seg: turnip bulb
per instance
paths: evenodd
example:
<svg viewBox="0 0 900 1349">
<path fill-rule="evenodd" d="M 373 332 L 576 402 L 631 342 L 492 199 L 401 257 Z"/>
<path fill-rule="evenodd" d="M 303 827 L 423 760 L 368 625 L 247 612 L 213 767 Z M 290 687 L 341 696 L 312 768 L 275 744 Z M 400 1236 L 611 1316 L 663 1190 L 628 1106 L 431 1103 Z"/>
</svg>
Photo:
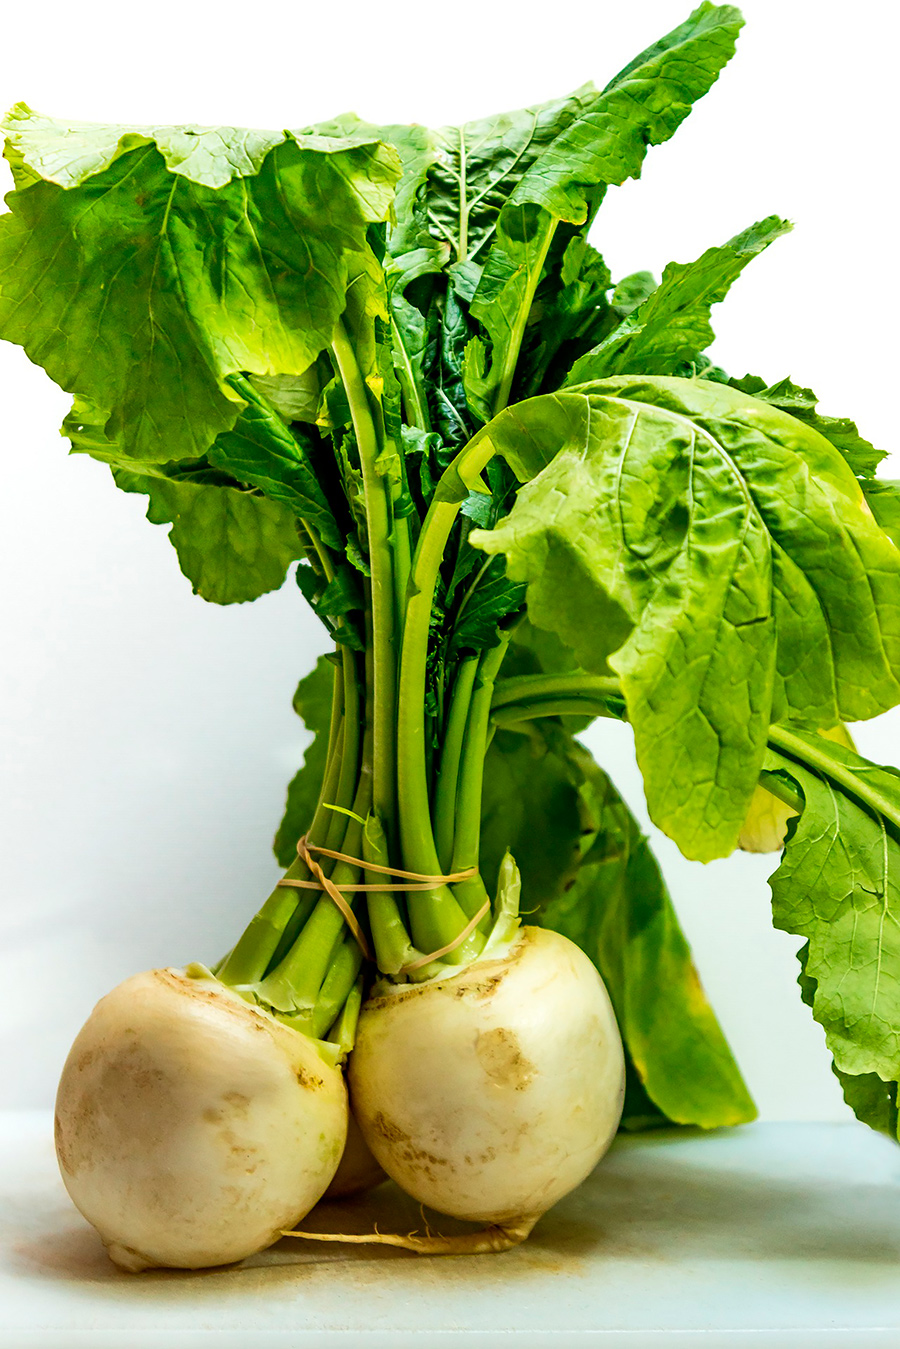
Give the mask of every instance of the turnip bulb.
<svg viewBox="0 0 900 1349">
<path fill-rule="evenodd" d="M 347 1095 L 341 1070 L 323 1058 L 314 1040 L 294 1030 L 211 977 L 192 977 L 177 969 L 156 969 L 128 978 L 99 1002 L 74 1042 L 62 1074 L 56 1105 L 56 1152 L 65 1185 L 76 1206 L 99 1233 L 115 1263 L 132 1271 L 154 1266 L 197 1268 L 235 1262 L 269 1245 L 310 1210 L 325 1191 L 338 1166 L 347 1133 Z"/>
<path fill-rule="evenodd" d="M 327 1201 L 348 1198 L 373 1188 L 386 1180 L 386 1173 L 373 1155 L 356 1121 L 354 1114 L 350 1110 L 346 1141 L 339 1165 L 323 1197 Z"/>
<path fill-rule="evenodd" d="M 353 1108 L 369 1147 L 386 1172 L 413 1197 L 443 1214 L 500 1227 L 542 1214 L 586 1177 L 612 1143 L 622 1110 L 625 1071 L 622 1044 L 606 988 L 589 958 L 568 939 L 550 930 L 524 927 L 504 958 L 476 961 L 455 975 L 415 986 L 380 984 L 363 1008 L 348 1072 Z"/>
</svg>

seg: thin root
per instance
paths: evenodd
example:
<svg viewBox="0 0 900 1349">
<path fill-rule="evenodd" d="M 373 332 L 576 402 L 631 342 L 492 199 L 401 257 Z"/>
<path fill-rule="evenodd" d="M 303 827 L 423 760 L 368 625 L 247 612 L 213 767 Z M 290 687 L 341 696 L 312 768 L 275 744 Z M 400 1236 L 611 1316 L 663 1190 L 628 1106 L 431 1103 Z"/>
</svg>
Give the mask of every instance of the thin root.
<svg viewBox="0 0 900 1349">
<path fill-rule="evenodd" d="M 505 1251 L 522 1243 L 527 1239 L 536 1223 L 538 1217 L 528 1217 L 511 1223 L 495 1224 L 474 1232 L 453 1236 L 442 1236 L 429 1232 L 424 1237 L 413 1232 L 407 1235 L 374 1232 L 363 1234 L 341 1234 L 310 1232 L 295 1230 L 281 1232 L 281 1236 L 320 1241 L 353 1244 L 381 1244 L 394 1246 L 424 1255 L 470 1255 Z"/>
</svg>

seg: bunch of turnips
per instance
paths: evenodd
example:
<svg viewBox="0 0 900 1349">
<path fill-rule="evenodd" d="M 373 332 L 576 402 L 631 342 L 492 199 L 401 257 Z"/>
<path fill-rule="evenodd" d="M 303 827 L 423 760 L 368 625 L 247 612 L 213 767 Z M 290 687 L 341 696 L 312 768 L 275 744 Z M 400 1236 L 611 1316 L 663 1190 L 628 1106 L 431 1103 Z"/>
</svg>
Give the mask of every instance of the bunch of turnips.
<svg viewBox="0 0 900 1349">
<path fill-rule="evenodd" d="M 669 139 L 730 58 L 742 21 L 737 9 L 705 3 L 604 87 L 460 127 L 373 126 L 349 115 L 300 132 L 56 122 L 17 105 L 4 122 L 15 186 L 0 222 L 0 335 L 20 344 L 75 401 L 63 427 L 75 450 L 106 462 L 119 489 L 146 495 L 197 594 L 219 604 L 253 600 L 293 575 L 334 645 L 299 685 L 294 706 L 315 736 L 291 788 L 275 846 L 286 875 L 219 962 L 136 974 L 101 1000 L 75 1041 L 58 1090 L 56 1150 L 68 1192 L 124 1269 L 236 1262 L 293 1230 L 320 1199 L 391 1178 L 424 1206 L 476 1225 L 466 1236 L 366 1234 L 426 1253 L 494 1252 L 515 1244 L 591 1171 L 622 1127 L 737 1124 L 755 1108 L 701 987 L 656 862 L 622 797 L 575 736 L 596 716 L 630 723 L 651 816 L 687 857 L 709 862 L 741 847 L 784 849 L 772 882 L 775 924 L 803 937 L 801 993 L 824 1028 L 847 1099 L 862 1119 L 897 1136 L 900 779 L 858 757 L 845 726 L 900 704 L 900 494 L 874 472 L 883 454 L 788 379 L 734 378 L 709 360 L 710 312 L 749 262 L 790 227 L 772 216 L 662 274 L 613 279 L 599 251 L 605 191 L 639 174 L 648 149 Z"/>
</svg>

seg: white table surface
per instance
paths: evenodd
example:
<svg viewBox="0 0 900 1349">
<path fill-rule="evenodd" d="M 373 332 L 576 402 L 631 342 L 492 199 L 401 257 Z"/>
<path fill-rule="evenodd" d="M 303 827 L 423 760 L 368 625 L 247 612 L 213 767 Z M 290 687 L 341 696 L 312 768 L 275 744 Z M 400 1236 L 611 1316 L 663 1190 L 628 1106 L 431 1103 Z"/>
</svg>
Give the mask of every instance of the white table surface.
<svg viewBox="0 0 900 1349">
<path fill-rule="evenodd" d="M 458 1341 L 469 1349 L 503 1345 L 515 1349 L 597 1342 L 601 1349 L 735 1349 L 867 1349 L 871 1345 L 900 1347 L 900 1148 L 855 1124 L 758 1124 L 710 1135 L 671 1132 L 621 1139 L 591 1178 L 541 1221 L 528 1244 L 501 1255 L 436 1259 L 380 1248 L 285 1242 L 242 1266 L 204 1273 L 152 1272 L 134 1276 L 114 1270 L 94 1233 L 71 1206 L 56 1173 L 49 1113 L 21 1112 L 0 1117 L 0 1345 L 5 1349 L 200 1349 L 288 1349 L 399 1349 Z M 304 1226 L 360 1232 L 377 1219 L 381 1230 L 409 1231 L 421 1224 L 417 1208 L 386 1184 L 363 1205 L 353 1202 L 317 1209 Z"/>
</svg>

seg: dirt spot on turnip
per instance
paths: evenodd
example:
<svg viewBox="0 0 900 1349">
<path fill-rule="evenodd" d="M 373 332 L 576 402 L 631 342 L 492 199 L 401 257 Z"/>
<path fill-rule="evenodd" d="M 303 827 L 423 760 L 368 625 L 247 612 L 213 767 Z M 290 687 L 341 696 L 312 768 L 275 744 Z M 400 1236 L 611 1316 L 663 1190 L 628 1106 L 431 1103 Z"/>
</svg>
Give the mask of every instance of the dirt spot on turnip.
<svg viewBox="0 0 900 1349">
<path fill-rule="evenodd" d="M 318 1090 L 324 1087 L 325 1083 L 323 1079 L 308 1069 L 301 1066 L 295 1070 L 296 1080 L 302 1088 L 310 1090 Z"/>
<path fill-rule="evenodd" d="M 374 1131 L 387 1141 L 393 1143 L 404 1143 L 409 1144 L 411 1140 L 409 1135 L 390 1120 L 383 1113 L 379 1112 L 373 1117 L 372 1126 Z"/>
<path fill-rule="evenodd" d="M 534 1075 L 534 1066 L 522 1052 L 518 1038 L 514 1032 L 507 1028 L 499 1027 L 477 1035 L 475 1049 L 482 1068 L 491 1081 L 502 1087 L 520 1091 L 528 1087 Z"/>
<path fill-rule="evenodd" d="M 250 1098 L 241 1092 L 235 1091 L 230 1091 L 224 1094 L 223 1099 L 232 1109 L 233 1113 L 246 1114 L 250 1105 Z"/>
<path fill-rule="evenodd" d="M 476 998 L 480 1000 L 487 1000 L 494 994 L 505 976 L 506 971 L 502 971 L 474 984 L 468 983 L 454 989 L 454 996 L 458 998 Z"/>
</svg>

